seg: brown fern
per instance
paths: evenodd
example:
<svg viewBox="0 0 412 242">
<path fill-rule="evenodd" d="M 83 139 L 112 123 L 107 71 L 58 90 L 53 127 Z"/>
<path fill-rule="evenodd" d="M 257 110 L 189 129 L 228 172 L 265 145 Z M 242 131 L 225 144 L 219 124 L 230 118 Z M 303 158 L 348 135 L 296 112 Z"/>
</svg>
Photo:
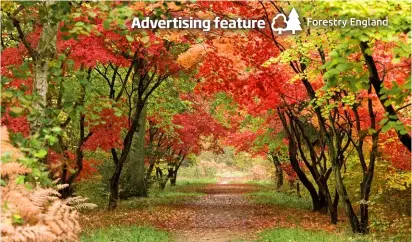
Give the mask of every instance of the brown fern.
<svg viewBox="0 0 412 242">
<path fill-rule="evenodd" d="M 94 208 L 94 204 L 85 203 L 86 199 L 79 197 L 70 198 L 65 200 L 60 199 L 59 189 L 64 189 L 66 185 L 58 185 L 56 189 L 42 187 L 38 184 L 31 190 L 27 189 L 24 184 L 16 184 L 14 178 L 18 175 L 28 174 L 30 170 L 16 160 L 23 157 L 22 153 L 10 144 L 7 130 L 1 126 L 2 135 L 1 142 L 1 148 L 2 152 L 7 151 L 13 160 L 7 163 L 2 163 L 1 177 L 7 184 L 1 187 L 2 201 L 2 208 L 0 229 L 2 241 L 6 242 L 25 241 L 48 241 L 52 242 L 59 241 L 79 241 L 79 237 L 81 230 L 79 223 L 79 212 L 76 210 Z"/>
</svg>

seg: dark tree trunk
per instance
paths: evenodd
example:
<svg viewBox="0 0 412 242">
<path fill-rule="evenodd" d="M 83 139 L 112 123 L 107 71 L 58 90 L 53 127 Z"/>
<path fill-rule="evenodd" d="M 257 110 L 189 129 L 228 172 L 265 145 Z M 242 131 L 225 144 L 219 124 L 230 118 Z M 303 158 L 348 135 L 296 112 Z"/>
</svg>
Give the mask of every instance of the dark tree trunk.
<svg viewBox="0 0 412 242">
<path fill-rule="evenodd" d="M 168 177 L 171 181 L 171 183 L 174 183 L 172 181 L 174 178 L 174 166 L 173 166 L 169 168 L 168 169 Z M 170 184 L 172 185 L 174 184 Z"/>
<path fill-rule="evenodd" d="M 326 208 L 330 216 L 330 220 L 332 224 L 336 224 L 338 220 L 338 216 L 336 208 L 334 206 L 330 192 L 328 187 L 326 181 L 322 180 L 322 181 L 318 183 L 318 185 L 320 189 L 319 193 L 322 194 L 323 203 L 325 210 Z"/>
<path fill-rule="evenodd" d="M 366 53 L 366 51 L 369 47 L 368 46 L 368 42 L 361 42 L 360 44 L 361 50 L 368 68 L 369 73 L 370 77 L 369 79 L 370 83 L 373 87 L 377 95 L 382 106 L 389 115 L 392 121 L 398 121 L 399 118 L 397 113 L 392 105 L 385 105 L 385 103 L 389 98 L 381 92 L 382 86 L 382 81 L 380 80 L 378 71 L 374 60 L 372 56 Z M 403 145 L 411 152 L 411 138 L 410 134 L 406 132 L 404 134 L 397 130 L 395 130 L 396 134 Z"/>
<path fill-rule="evenodd" d="M 275 167 L 276 175 L 276 188 L 279 189 L 283 186 L 283 170 L 280 163 L 279 158 L 278 156 L 272 153 L 271 152 L 272 159 Z"/>
<path fill-rule="evenodd" d="M 161 179 L 163 177 L 163 173 L 161 169 L 158 167 L 156 167 L 156 177 L 157 179 Z"/>
<path fill-rule="evenodd" d="M 360 232 L 364 234 L 369 233 L 369 222 L 368 203 L 370 195 L 372 182 L 373 181 L 374 171 L 376 158 L 378 154 L 378 150 L 379 132 L 378 131 L 372 134 L 372 147 L 369 156 L 369 165 L 366 169 L 363 168 L 363 180 L 361 184 L 361 197 L 362 201 L 360 205 Z M 371 128 L 375 130 L 376 128 L 376 115 L 373 109 L 373 104 L 371 100 L 368 100 L 368 110 L 371 122 Z M 366 165 L 364 160 L 361 160 L 362 168 Z"/>
<path fill-rule="evenodd" d="M 332 209 L 330 209 L 330 213 L 331 221 L 332 224 L 336 224 L 338 221 L 338 209 L 339 199 L 339 195 L 337 191 L 338 190 L 335 190 L 335 194 L 332 206 Z"/>
<path fill-rule="evenodd" d="M 115 149 L 113 147 L 111 150 L 112 155 L 115 166 L 115 170 L 110 180 L 110 190 L 108 210 L 113 210 L 117 208 L 117 202 L 119 199 L 119 186 L 120 176 L 123 168 L 124 162 L 125 162 L 130 151 L 131 146 L 134 133 L 139 129 L 138 117 L 140 116 L 141 108 L 135 119 L 124 140 L 123 149 L 119 158 Z"/>
<path fill-rule="evenodd" d="M 178 167 L 175 167 L 174 171 L 173 172 L 172 177 L 170 179 L 171 185 L 173 186 L 177 185 L 176 184 L 177 179 Z"/>
<path fill-rule="evenodd" d="M 301 183 L 297 182 L 296 187 L 296 189 L 298 197 L 301 197 L 300 190 L 300 184 Z"/>
<path fill-rule="evenodd" d="M 108 209 L 111 210 L 113 210 L 117 208 L 117 202 L 119 199 L 119 183 L 122 167 L 123 166 L 117 165 L 116 165 L 114 174 L 112 176 L 110 182 L 110 192 Z"/>
<path fill-rule="evenodd" d="M 67 165 L 65 164 L 62 175 L 63 179 L 62 180 L 62 184 L 68 184 L 68 187 L 67 187 L 61 191 L 62 198 L 67 198 L 73 195 L 74 189 L 74 182 L 81 172 L 83 168 L 83 162 L 84 154 L 82 148 L 83 145 L 89 138 L 93 133 L 89 132 L 86 137 L 85 130 L 85 114 L 81 113 L 79 119 L 79 138 L 76 150 L 76 169 L 74 173 L 69 176 L 66 181 L 67 173 Z M 82 106 L 84 105 L 85 93 L 85 89 L 84 85 L 81 85 L 81 96 L 78 104 Z M 91 77 L 91 73 L 92 69 L 89 67 L 88 74 L 88 81 Z"/>
<path fill-rule="evenodd" d="M 162 178 L 159 179 L 159 187 L 161 190 L 165 189 L 166 186 L 168 181 L 173 179 L 173 168 L 168 168 L 168 173 L 166 177 Z"/>
<path fill-rule="evenodd" d="M 348 194 L 345 186 L 344 186 L 341 174 L 340 169 L 336 167 L 334 167 L 333 171 L 335 175 L 337 189 L 339 193 L 339 196 L 342 197 L 342 203 L 346 214 L 349 220 L 349 222 L 351 226 L 352 231 L 355 233 L 359 233 L 361 232 L 360 227 L 360 223 L 357 216 L 354 211 Z"/>
<path fill-rule="evenodd" d="M 149 166 L 149 167 L 146 174 L 146 179 L 149 179 L 150 178 L 154 168 L 154 163 L 151 163 Z"/>
<path fill-rule="evenodd" d="M 171 186 L 175 186 L 176 184 L 176 175 L 173 175 L 170 179 Z"/>
<path fill-rule="evenodd" d="M 294 138 L 291 133 L 287 124 L 286 118 L 284 114 L 280 109 L 281 108 L 277 108 L 277 110 L 288 139 L 289 141 L 289 156 L 291 164 L 293 169 L 296 173 L 299 179 L 308 191 L 310 194 L 312 200 L 313 208 L 314 211 L 318 211 L 322 209 L 323 206 L 320 203 L 319 197 L 317 192 L 315 188 L 300 167 L 297 158 L 297 149 L 296 144 Z"/>
</svg>

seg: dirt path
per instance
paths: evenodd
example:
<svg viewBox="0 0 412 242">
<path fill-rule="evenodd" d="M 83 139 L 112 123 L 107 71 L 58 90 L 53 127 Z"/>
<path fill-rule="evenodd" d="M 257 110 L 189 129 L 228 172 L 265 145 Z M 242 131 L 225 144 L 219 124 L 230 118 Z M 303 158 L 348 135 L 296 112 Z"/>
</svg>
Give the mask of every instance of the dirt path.
<svg viewBox="0 0 412 242">
<path fill-rule="evenodd" d="M 235 241 L 251 241 L 257 239 L 258 233 L 267 228 L 280 227 L 293 227 L 298 226 L 310 229 L 336 230 L 328 222 L 328 217 L 310 212 L 305 210 L 289 208 L 282 208 L 274 206 L 254 204 L 247 199 L 243 194 L 255 191 L 257 187 L 252 185 L 244 184 L 228 184 L 225 183 L 208 185 L 200 190 L 207 195 L 199 199 L 184 204 L 185 209 L 195 211 L 195 216 L 187 218 L 185 227 L 175 230 L 172 239 L 178 242 L 183 241 L 197 242 L 208 241 L 220 242 Z"/>
<path fill-rule="evenodd" d="M 224 183 L 206 186 L 202 191 L 207 195 L 198 200 L 187 202 L 184 208 L 197 211 L 195 217 L 191 218 L 191 221 L 185 229 L 175 231 L 175 236 L 172 237 L 177 241 L 187 241 L 192 242 L 199 241 L 213 241 L 220 242 L 244 239 L 250 240 L 256 238 L 253 235 L 254 227 L 252 204 L 241 194 L 254 191 L 255 187 L 248 185 L 232 185 Z"/>
<path fill-rule="evenodd" d="M 193 242 L 212 241 L 216 242 L 237 241 L 253 241 L 258 237 L 258 233 L 268 228 L 285 227 L 300 227 L 312 230 L 323 230 L 334 231 L 338 229 L 329 223 L 328 216 L 306 210 L 294 208 L 285 208 L 272 205 L 264 205 L 252 203 L 244 194 L 255 191 L 260 187 L 246 184 L 224 184 L 213 184 L 196 187 L 194 191 L 206 193 L 206 195 L 180 203 L 149 206 L 131 209 L 125 209 L 121 208 L 113 212 L 103 210 L 96 213 L 91 213 L 89 218 L 84 222 L 84 226 L 93 229 L 110 226 L 131 225 L 144 225 L 153 226 L 171 232 L 171 241 L 186 241 Z"/>
</svg>

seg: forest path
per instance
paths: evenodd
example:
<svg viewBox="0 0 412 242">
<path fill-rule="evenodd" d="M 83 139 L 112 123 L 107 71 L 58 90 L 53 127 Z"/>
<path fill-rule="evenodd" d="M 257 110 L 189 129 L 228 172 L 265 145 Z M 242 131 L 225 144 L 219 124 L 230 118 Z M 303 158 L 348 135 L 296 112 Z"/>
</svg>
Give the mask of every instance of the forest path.
<svg viewBox="0 0 412 242">
<path fill-rule="evenodd" d="M 204 187 L 199 191 L 207 194 L 200 199 L 187 202 L 184 205 L 186 210 L 187 209 L 196 211 L 196 216 L 191 218 L 183 229 L 176 230 L 172 239 L 178 242 L 181 241 L 195 242 L 210 241 L 223 242 L 237 240 L 250 240 L 255 239 L 257 213 L 254 205 L 249 202 L 247 198 L 242 195 L 245 193 L 252 192 L 256 190 L 255 186 L 244 184 L 229 184 L 225 181 L 220 182 L 220 184 L 211 184 Z"/>
<path fill-rule="evenodd" d="M 172 232 L 172 241 L 183 242 L 183 241 L 194 242 L 212 241 L 217 242 L 240 241 L 253 241 L 257 239 L 260 232 L 268 228 L 285 227 L 295 227 L 297 226 L 309 229 L 334 230 L 333 226 L 329 225 L 327 216 L 305 210 L 292 208 L 285 208 L 271 205 L 255 204 L 248 199 L 244 194 L 260 190 L 258 186 L 247 184 L 229 184 L 219 182 L 219 184 L 210 184 L 198 189 L 206 195 L 196 200 L 191 200 L 182 205 L 186 211 L 192 211 L 193 216 L 189 216 L 185 222 L 183 227 L 177 228 L 166 228 Z"/>
<path fill-rule="evenodd" d="M 170 232 L 171 241 L 201 242 L 206 241 L 220 242 L 237 241 L 254 241 L 258 238 L 258 234 L 265 229 L 285 227 L 291 228 L 298 227 L 311 230 L 322 230 L 333 231 L 337 228 L 329 223 L 329 216 L 298 208 L 284 207 L 273 205 L 259 204 L 248 198 L 247 193 L 261 190 L 262 186 L 247 184 L 234 184 L 228 183 L 223 180 L 216 184 L 212 184 L 182 187 L 178 190 L 182 198 L 174 198 L 168 203 L 154 204 L 150 198 L 139 200 L 132 200 L 119 206 L 117 210 L 109 212 L 104 209 L 90 214 L 82 221 L 82 225 L 89 230 L 113 226 L 152 226 Z M 194 192 L 203 193 L 203 195 L 182 200 L 184 196 Z"/>
</svg>

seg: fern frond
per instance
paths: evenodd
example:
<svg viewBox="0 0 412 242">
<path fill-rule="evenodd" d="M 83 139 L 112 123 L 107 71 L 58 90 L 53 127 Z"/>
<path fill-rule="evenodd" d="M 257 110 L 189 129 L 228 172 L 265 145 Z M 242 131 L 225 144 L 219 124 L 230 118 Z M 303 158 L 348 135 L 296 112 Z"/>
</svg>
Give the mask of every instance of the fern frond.
<svg viewBox="0 0 412 242">
<path fill-rule="evenodd" d="M 78 196 L 74 196 L 76 197 L 70 197 L 65 200 L 66 204 L 70 205 L 74 205 L 86 202 L 89 199 L 84 197 Z"/>
<path fill-rule="evenodd" d="M 56 200 L 61 196 L 59 192 L 55 190 L 50 188 L 46 189 L 40 188 L 42 189 L 35 189 L 35 191 L 30 195 L 30 199 L 33 203 L 34 204 L 39 207 L 44 207 L 48 202 Z"/>
<path fill-rule="evenodd" d="M 54 185 L 58 184 L 58 183 L 61 179 L 62 178 L 58 178 L 54 180 L 53 179 L 52 184 L 54 184 Z"/>
<path fill-rule="evenodd" d="M 17 157 L 22 157 L 21 153 L 9 143 L 9 139 L 6 127 L 1 127 L 2 134 L 1 139 L 1 147 L 2 152 L 10 152 L 16 160 L 3 164 L 2 168 L 0 171 L 1 177 L 5 179 L 6 185 L 1 187 L 2 202 L 1 221 L 0 225 L 1 235 L 1 241 L 8 242 L 40 241 L 49 242 L 67 241 L 70 242 L 79 241 L 81 229 L 79 222 L 79 212 L 75 209 L 84 209 L 93 208 L 95 204 L 84 203 L 87 199 L 80 197 L 76 197 L 65 200 L 60 199 L 60 194 L 57 189 L 48 188 L 42 188 L 40 184 L 36 184 L 35 189 L 31 190 L 27 189 L 24 184 L 18 184 L 12 180 L 15 176 L 28 173 L 32 170 L 17 162 Z M 22 218 L 21 223 L 15 225 L 14 221 L 16 215 Z M 59 184 L 56 188 L 61 190 L 69 186 L 66 184 Z M 59 180 L 53 182 L 57 184 Z"/>
<path fill-rule="evenodd" d="M 26 174 L 31 172 L 31 169 L 27 168 L 20 163 L 13 161 L 14 162 L 2 163 L 0 173 L 3 178 L 7 176 L 14 175 L 21 175 Z"/>
<path fill-rule="evenodd" d="M 36 225 L 32 226 L 25 226 L 17 227 L 15 230 L 13 234 L 8 234 L 4 236 L 2 236 L 2 241 L 7 242 L 22 241 L 42 241 L 47 242 L 58 241 L 58 237 L 50 231 L 48 227 L 44 225 Z"/>
<path fill-rule="evenodd" d="M 70 186 L 68 185 L 70 184 L 58 184 L 56 187 L 57 190 L 60 191 Z"/>
<path fill-rule="evenodd" d="M 98 207 L 96 206 L 98 205 L 91 203 L 79 203 L 81 204 L 73 205 L 72 208 L 78 211 L 83 210 L 91 210 Z"/>
</svg>

